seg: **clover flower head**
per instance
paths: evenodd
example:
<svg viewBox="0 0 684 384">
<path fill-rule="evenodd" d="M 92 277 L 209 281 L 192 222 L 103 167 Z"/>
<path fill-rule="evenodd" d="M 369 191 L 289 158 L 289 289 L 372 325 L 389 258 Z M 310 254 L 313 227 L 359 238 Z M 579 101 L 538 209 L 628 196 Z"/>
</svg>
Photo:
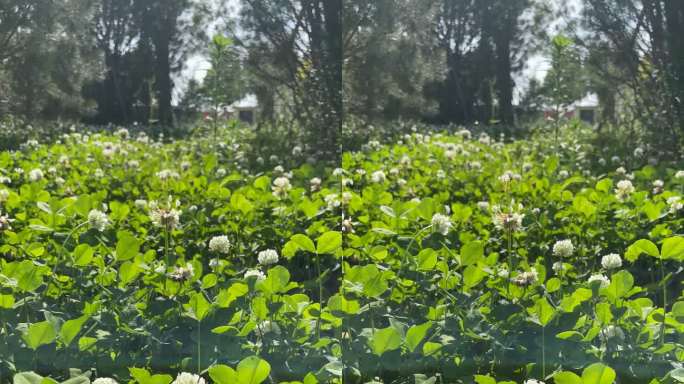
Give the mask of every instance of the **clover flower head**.
<svg viewBox="0 0 684 384">
<path fill-rule="evenodd" d="M 270 249 L 266 249 L 268 250 L 260 251 L 258 254 L 258 260 L 259 264 L 266 266 L 270 265 L 275 264 L 279 261 L 279 256 L 276 250 Z"/>
<path fill-rule="evenodd" d="M 208 247 L 210 251 L 225 254 L 229 253 L 231 245 L 229 238 L 225 235 L 221 235 L 219 236 L 215 236 L 210 239 Z"/>
<path fill-rule="evenodd" d="M 622 260 L 620 255 L 613 253 L 612 253 L 602 257 L 601 261 L 601 265 L 607 270 L 620 268 L 622 265 Z"/>
<path fill-rule="evenodd" d="M 108 216 L 102 211 L 96 209 L 92 209 L 88 215 L 88 223 L 91 229 L 95 229 L 100 232 L 104 231 L 109 222 Z"/>
</svg>

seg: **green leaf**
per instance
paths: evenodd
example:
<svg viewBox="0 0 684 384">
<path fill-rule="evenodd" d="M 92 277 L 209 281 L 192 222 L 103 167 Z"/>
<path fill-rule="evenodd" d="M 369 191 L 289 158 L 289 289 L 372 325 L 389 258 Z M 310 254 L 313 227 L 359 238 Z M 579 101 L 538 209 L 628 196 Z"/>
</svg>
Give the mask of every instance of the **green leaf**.
<svg viewBox="0 0 684 384">
<path fill-rule="evenodd" d="M 476 375 L 475 374 L 474 379 L 477 384 L 496 384 L 496 380 L 490 376 L 488 375 Z"/>
<path fill-rule="evenodd" d="M 88 320 L 89 316 L 84 314 L 83 316 L 73 319 L 66 321 L 62 326 L 60 330 L 60 337 L 64 344 L 68 346 L 72 341 L 81 329 L 84 323 Z"/>
<path fill-rule="evenodd" d="M 572 372 L 566 371 L 562 371 L 557 373 L 553 376 L 555 384 L 583 384 L 582 380 L 579 376 Z"/>
<path fill-rule="evenodd" d="M 34 372 L 30 371 L 31 372 L 23 372 L 15 374 L 13 378 L 13 384 L 41 384 L 43 380 L 43 377 L 39 375 Z"/>
<path fill-rule="evenodd" d="M 675 380 L 676 381 L 682 383 L 684 383 L 684 368 L 676 368 L 669 372 L 669 376 Z"/>
<path fill-rule="evenodd" d="M 129 371 L 132 377 L 140 384 L 169 384 L 173 379 L 170 375 L 162 374 L 151 375 L 147 370 L 140 368 L 129 368 Z"/>
<path fill-rule="evenodd" d="M 655 257 L 659 257 L 660 254 L 657 247 L 654 243 L 649 240 L 645 239 L 638 240 L 628 247 L 625 253 L 625 259 L 628 261 L 633 262 L 643 253 Z"/>
<path fill-rule="evenodd" d="M 611 368 L 601 363 L 594 363 L 583 370 L 582 375 L 582 384 L 612 384 L 616 377 L 615 371 Z"/>
<path fill-rule="evenodd" d="M 418 259 L 418 271 L 428 271 L 433 270 L 437 262 L 437 253 L 435 250 L 428 248 L 421 250 L 417 257 Z"/>
<path fill-rule="evenodd" d="M 195 292 L 191 297 L 188 303 L 183 305 L 186 310 L 186 315 L 191 318 L 200 321 L 204 319 L 211 309 L 211 304 L 207 301 L 202 292 Z"/>
<path fill-rule="evenodd" d="M 369 341 L 369 345 L 373 353 L 378 356 L 381 356 L 384 352 L 394 350 L 399 348 L 401 344 L 401 336 L 395 327 L 390 326 L 386 328 L 375 330 Z"/>
<path fill-rule="evenodd" d="M 266 380 L 271 370 L 270 364 L 256 356 L 252 356 L 244 359 L 237 365 L 237 384 L 259 384 Z"/>
<path fill-rule="evenodd" d="M 314 243 L 309 237 L 303 234 L 296 234 L 292 236 L 290 240 L 296 243 L 299 247 L 299 249 L 300 249 L 313 253 L 317 252 L 316 251 L 316 247 L 315 249 Z"/>
<path fill-rule="evenodd" d="M 74 249 L 73 254 L 74 262 L 76 266 L 85 266 L 89 264 L 93 258 L 94 254 L 94 249 L 87 244 L 80 244 Z"/>
<path fill-rule="evenodd" d="M 663 259 L 671 259 L 681 261 L 684 257 L 684 237 L 671 237 L 664 240 L 661 249 L 661 255 Z"/>
<path fill-rule="evenodd" d="M 632 288 L 634 283 L 634 278 L 628 271 L 622 270 L 611 276 L 611 282 L 609 286 L 603 292 L 613 301 L 620 298 L 626 297 Z"/>
<path fill-rule="evenodd" d="M 9 309 L 13 308 L 15 301 L 14 297 L 10 294 L 0 294 L 0 308 L 4 308 Z"/>
<path fill-rule="evenodd" d="M 531 313 L 536 316 L 536 319 L 542 327 L 545 327 L 553 318 L 555 314 L 555 309 L 551 306 L 546 298 L 542 297 L 536 301 L 534 306 L 530 310 Z"/>
<path fill-rule="evenodd" d="M 324 233 L 318 237 L 317 242 L 316 252 L 319 254 L 325 254 L 332 253 L 341 247 L 342 241 L 342 237 L 341 232 L 335 231 L 330 231 Z"/>
<path fill-rule="evenodd" d="M 466 244 L 462 247 L 460 252 L 461 258 L 461 265 L 466 266 L 472 265 L 480 260 L 484 257 L 484 243 L 481 241 L 473 241 Z"/>
<path fill-rule="evenodd" d="M 214 365 L 208 369 L 208 373 L 214 383 L 219 384 L 232 384 L 238 382 L 238 376 L 236 371 L 232 368 L 228 366 L 218 364 L 220 365 Z"/>
<path fill-rule="evenodd" d="M 430 321 L 419 325 L 415 325 L 409 328 L 406 334 L 405 343 L 406 346 L 410 352 L 413 352 L 416 348 L 422 341 L 425 337 L 427 332 L 431 327 L 433 323 Z"/>
<path fill-rule="evenodd" d="M 287 290 L 290 277 L 290 272 L 284 267 L 279 265 L 268 270 L 267 277 L 263 280 L 261 280 L 256 283 L 256 288 L 261 291 L 267 294 L 274 294 L 283 292 Z"/>
<path fill-rule="evenodd" d="M 133 258 L 138 255 L 141 244 L 142 246 L 142 241 L 139 241 L 134 235 L 127 231 L 119 231 L 117 234 L 116 257 L 118 261 L 122 261 L 129 260 Z"/>
<path fill-rule="evenodd" d="M 475 286 L 483 279 L 486 274 L 479 266 L 475 265 L 470 265 L 464 270 L 463 277 L 464 289 L 467 290 Z"/>
<path fill-rule="evenodd" d="M 53 326 L 50 322 L 46 321 L 31 324 L 22 336 L 22 338 L 26 343 L 28 347 L 34 350 L 43 345 L 52 343 L 55 339 L 57 335 Z"/>
</svg>

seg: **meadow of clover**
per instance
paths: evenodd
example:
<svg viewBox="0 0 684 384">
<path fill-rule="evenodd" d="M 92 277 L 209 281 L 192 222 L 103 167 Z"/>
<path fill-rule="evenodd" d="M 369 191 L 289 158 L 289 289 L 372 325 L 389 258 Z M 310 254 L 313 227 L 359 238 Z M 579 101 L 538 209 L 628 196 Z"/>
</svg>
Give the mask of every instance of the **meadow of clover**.
<svg viewBox="0 0 684 384">
<path fill-rule="evenodd" d="M 565 384 L 676 383 L 684 380 L 684 299 L 681 282 L 684 257 L 684 172 L 672 161 L 650 161 L 641 147 L 622 157 L 597 154 L 590 145 L 570 138 L 557 142 L 549 134 L 511 142 L 465 129 L 433 131 L 423 127 L 387 142 L 370 140 L 358 150 L 345 152 L 338 163 L 307 159 L 299 146 L 284 154 L 256 151 L 234 137 L 201 135 L 163 141 L 121 128 L 112 133 L 71 131 L 46 144 L 31 139 L 18 149 L 0 152 L 0 381 L 21 384 L 136 382 L 142 384 L 194 383 L 243 384 L 276 383 L 548 383 Z"/>
<path fill-rule="evenodd" d="M 0 0 L 0 384 L 684 384 L 684 0 Z"/>
</svg>

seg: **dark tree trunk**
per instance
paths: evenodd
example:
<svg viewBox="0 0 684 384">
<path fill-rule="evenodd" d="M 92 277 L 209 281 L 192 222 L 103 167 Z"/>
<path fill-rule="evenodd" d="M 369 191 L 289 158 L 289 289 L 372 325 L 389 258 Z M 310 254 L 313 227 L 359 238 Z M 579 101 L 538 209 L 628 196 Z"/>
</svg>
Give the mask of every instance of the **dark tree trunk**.
<svg viewBox="0 0 684 384">
<path fill-rule="evenodd" d="M 172 108 L 171 104 L 172 98 L 172 89 L 170 57 L 170 32 L 169 27 L 171 22 L 168 18 L 168 11 L 164 10 L 162 12 L 164 19 L 160 21 L 160 25 L 155 37 L 154 43 L 155 47 L 155 84 L 158 102 L 159 123 L 164 126 L 171 126 L 173 123 Z"/>
</svg>

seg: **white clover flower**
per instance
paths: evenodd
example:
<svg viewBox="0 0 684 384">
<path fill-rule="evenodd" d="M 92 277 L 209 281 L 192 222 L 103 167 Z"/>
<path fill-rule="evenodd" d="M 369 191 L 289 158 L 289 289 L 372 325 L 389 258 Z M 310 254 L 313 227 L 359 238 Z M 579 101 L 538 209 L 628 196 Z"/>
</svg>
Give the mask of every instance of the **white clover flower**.
<svg viewBox="0 0 684 384">
<path fill-rule="evenodd" d="M 524 172 L 528 172 L 532 170 L 533 168 L 533 164 L 529 163 L 524 163 L 522 167 L 522 168 Z"/>
<path fill-rule="evenodd" d="M 11 229 L 11 223 L 15 220 L 11 219 L 10 219 L 8 215 L 3 215 L 1 211 L 0 212 L 0 232 Z"/>
<path fill-rule="evenodd" d="M 0 184 L 11 184 L 11 178 L 4 176 L 0 176 Z"/>
<path fill-rule="evenodd" d="M 180 211 L 176 209 L 180 206 L 180 201 L 177 200 L 173 201 L 173 197 L 169 196 L 165 205 L 161 206 L 157 201 L 153 201 L 148 204 L 150 211 L 149 215 L 152 223 L 156 226 L 168 229 L 166 230 L 171 230 L 177 227 L 180 223 Z"/>
<path fill-rule="evenodd" d="M 558 273 L 562 272 L 565 268 L 562 262 L 558 261 L 553 263 L 552 268 L 554 272 Z"/>
<path fill-rule="evenodd" d="M 272 163 L 274 163 L 278 162 L 279 159 L 277 155 L 272 155 L 269 157 L 269 161 Z"/>
<path fill-rule="evenodd" d="M 528 379 L 523 383 L 526 384 L 545 384 L 545 382 L 540 380 L 534 379 Z"/>
<path fill-rule="evenodd" d="M 574 246 L 571 240 L 567 239 L 561 240 L 556 242 L 553 247 L 553 254 L 559 257 L 566 258 L 572 255 L 574 251 Z"/>
<path fill-rule="evenodd" d="M 393 176 L 397 176 L 400 172 L 400 170 L 396 168 L 392 168 L 389 170 L 389 174 Z"/>
<path fill-rule="evenodd" d="M 667 199 L 667 203 L 669 206 L 669 212 L 673 214 L 680 210 L 684 209 L 684 204 L 681 200 L 681 196 L 673 196 Z M 2 201 L 2 197 L 0 195 L 0 201 Z"/>
<path fill-rule="evenodd" d="M 315 177 L 310 180 L 310 188 L 311 192 L 319 191 L 322 181 L 319 177 Z"/>
<path fill-rule="evenodd" d="M 536 270 L 532 269 L 533 270 L 523 272 L 519 274 L 512 278 L 513 283 L 519 286 L 528 286 L 534 284 L 538 279 L 538 274 Z"/>
<path fill-rule="evenodd" d="M 38 168 L 34 169 L 32 169 L 29 173 L 29 180 L 33 182 L 39 181 L 39 180 L 43 179 L 44 175 L 42 170 Z"/>
<path fill-rule="evenodd" d="M 605 288 L 609 286 L 610 284 L 610 279 L 606 276 L 603 274 L 597 273 L 599 274 L 594 274 L 589 277 L 587 281 L 590 285 L 594 282 L 598 281 L 599 283 L 600 281 L 600 288 Z"/>
<path fill-rule="evenodd" d="M 94 176 L 97 178 L 103 178 L 104 176 L 104 172 L 101 168 L 97 168 L 94 172 Z"/>
<path fill-rule="evenodd" d="M 602 257 L 601 261 L 601 265 L 607 270 L 619 268 L 622 266 L 622 260 L 620 255 L 613 253 L 612 253 Z"/>
<path fill-rule="evenodd" d="M 609 340 L 615 338 L 620 339 L 618 340 L 623 340 L 625 339 L 625 335 L 623 331 L 620 327 L 613 325 L 608 325 L 601 330 L 601 334 L 604 339 Z"/>
<path fill-rule="evenodd" d="M 106 377 L 101 377 L 103 378 L 98 378 L 93 381 L 92 380 L 92 384 L 118 384 L 118 382 L 112 378 Z"/>
<path fill-rule="evenodd" d="M 607 162 L 606 162 L 605 158 L 600 158 L 598 161 L 599 165 L 604 166 L 605 166 Z"/>
<path fill-rule="evenodd" d="M 181 281 L 185 281 L 191 279 L 194 275 L 194 266 L 190 263 L 187 262 L 185 266 L 176 266 L 173 271 L 168 276 L 174 280 Z"/>
<path fill-rule="evenodd" d="M 139 161 L 135 160 L 130 160 L 125 164 L 130 168 L 135 169 L 139 168 L 140 164 Z"/>
<path fill-rule="evenodd" d="M 181 170 L 186 171 L 190 168 L 192 164 L 191 163 L 190 161 L 184 160 L 186 161 L 182 161 L 180 165 Z"/>
<path fill-rule="evenodd" d="M 356 169 L 356 173 L 361 176 L 364 176 L 366 174 L 366 170 L 362 168 L 358 168 L 360 169 Z"/>
<path fill-rule="evenodd" d="M 635 189 L 630 180 L 622 180 L 617 183 L 617 188 L 616 186 L 615 193 L 617 198 L 622 201 L 626 199 L 631 194 L 635 191 Z"/>
<path fill-rule="evenodd" d="M 63 178 L 61 177 L 56 177 L 55 180 L 54 180 L 57 185 L 62 185 L 67 181 Z"/>
<path fill-rule="evenodd" d="M 477 204 L 477 206 L 480 210 L 485 211 L 489 210 L 490 205 L 488 201 L 479 201 Z"/>
<path fill-rule="evenodd" d="M 276 335 L 280 335 L 281 334 L 281 330 L 277 323 L 273 321 L 267 320 L 266 320 L 259 323 L 259 328 L 262 334 L 265 335 L 271 333 L 272 333 Z"/>
<path fill-rule="evenodd" d="M 410 166 L 411 162 L 411 158 L 409 156 L 405 155 L 403 155 L 399 162 L 400 164 L 401 165 L 405 167 L 408 166 Z"/>
<path fill-rule="evenodd" d="M 684 170 L 681 170 L 677 171 L 674 177 L 676 179 L 684 179 Z"/>
<path fill-rule="evenodd" d="M 88 223 L 91 229 L 95 229 L 100 232 L 104 231 L 109 222 L 107 215 L 103 212 L 96 209 L 94 209 L 89 212 L 88 217 Z"/>
<path fill-rule="evenodd" d="M 225 235 L 221 235 L 219 236 L 215 236 L 210 239 L 208 247 L 210 251 L 224 254 L 228 254 L 230 251 L 231 244 L 228 237 Z"/>
<path fill-rule="evenodd" d="M 302 154 L 302 147 L 298 146 L 294 146 L 292 150 L 292 155 L 294 156 L 298 156 Z"/>
<path fill-rule="evenodd" d="M 478 161 L 472 161 L 467 163 L 467 166 L 469 169 L 476 170 L 476 171 L 481 169 L 482 168 L 482 164 Z"/>
<path fill-rule="evenodd" d="M 226 169 L 224 168 L 218 168 L 215 173 L 215 177 L 221 179 L 219 178 L 223 178 L 227 173 Z"/>
<path fill-rule="evenodd" d="M 435 213 L 430 221 L 434 231 L 440 233 L 444 236 L 446 236 L 451 228 L 452 224 L 449 217 L 439 213 Z"/>
<path fill-rule="evenodd" d="M 0 202 L 2 202 L 6 201 L 9 197 L 10 193 L 9 190 L 5 189 L 0 189 Z"/>
<path fill-rule="evenodd" d="M 284 167 L 280 165 L 276 165 L 278 166 L 274 167 L 274 171 L 273 169 L 274 174 L 276 174 L 280 175 L 284 173 Z"/>
<path fill-rule="evenodd" d="M 165 169 L 156 173 L 156 175 L 160 180 L 165 181 L 171 179 L 177 179 L 181 176 L 177 172 L 169 169 Z"/>
<path fill-rule="evenodd" d="M 624 167 L 620 167 L 616 169 L 616 173 L 620 175 L 625 175 L 627 172 L 625 168 Z"/>
<path fill-rule="evenodd" d="M 440 179 L 444 179 L 446 177 L 446 173 L 441 169 L 436 172 L 436 177 Z"/>
<path fill-rule="evenodd" d="M 521 175 L 513 172 L 511 171 L 506 171 L 498 178 L 501 183 L 506 184 L 510 183 L 510 182 L 519 180 L 521 179 Z"/>
<path fill-rule="evenodd" d="M 569 177 L 569 172 L 566 170 L 561 170 L 558 174 L 559 178 L 561 179 L 565 179 Z"/>
<path fill-rule="evenodd" d="M 147 201 L 143 199 L 137 199 L 134 201 L 134 205 L 139 209 L 143 209 L 147 208 Z"/>
<path fill-rule="evenodd" d="M 259 156 L 256 160 L 257 164 L 262 165 L 264 164 L 264 160 L 263 157 Z"/>
<path fill-rule="evenodd" d="M 272 190 L 273 195 L 277 197 L 282 197 L 286 196 L 288 192 L 291 188 L 290 180 L 286 177 L 278 177 L 273 181 Z"/>
<path fill-rule="evenodd" d="M 383 171 L 379 170 L 374 172 L 371 175 L 371 181 L 375 183 L 381 183 L 385 182 L 386 178 L 385 174 Z"/>
<path fill-rule="evenodd" d="M 612 156 L 611 158 L 611 162 L 614 163 L 618 163 L 620 161 L 620 157 L 618 156 Z"/>
<path fill-rule="evenodd" d="M 260 270 L 256 269 L 249 269 L 245 272 L 244 277 L 245 281 L 246 280 L 252 277 L 256 278 L 257 281 L 262 280 L 266 278 L 265 274 Z"/>
<path fill-rule="evenodd" d="M 522 204 L 518 205 L 516 211 L 512 201 L 508 212 L 504 212 L 499 205 L 494 205 L 491 210 L 492 212 L 492 220 L 496 228 L 501 230 L 514 231 L 518 229 L 522 226 L 522 221 L 524 217 L 524 214 L 519 213 L 523 208 Z"/>
<path fill-rule="evenodd" d="M 181 372 L 175 379 L 171 384 L 206 384 L 205 379 L 200 376 L 196 374 L 186 373 L 188 372 Z"/>
<path fill-rule="evenodd" d="M 336 177 L 340 177 L 344 175 L 345 173 L 344 169 L 342 168 L 335 168 L 332 173 L 333 176 Z"/>
<path fill-rule="evenodd" d="M 268 250 L 260 251 L 258 254 L 258 260 L 259 264 L 266 266 L 270 265 L 275 264 L 279 261 L 279 256 L 276 250 L 270 249 L 266 249 Z"/>
</svg>

